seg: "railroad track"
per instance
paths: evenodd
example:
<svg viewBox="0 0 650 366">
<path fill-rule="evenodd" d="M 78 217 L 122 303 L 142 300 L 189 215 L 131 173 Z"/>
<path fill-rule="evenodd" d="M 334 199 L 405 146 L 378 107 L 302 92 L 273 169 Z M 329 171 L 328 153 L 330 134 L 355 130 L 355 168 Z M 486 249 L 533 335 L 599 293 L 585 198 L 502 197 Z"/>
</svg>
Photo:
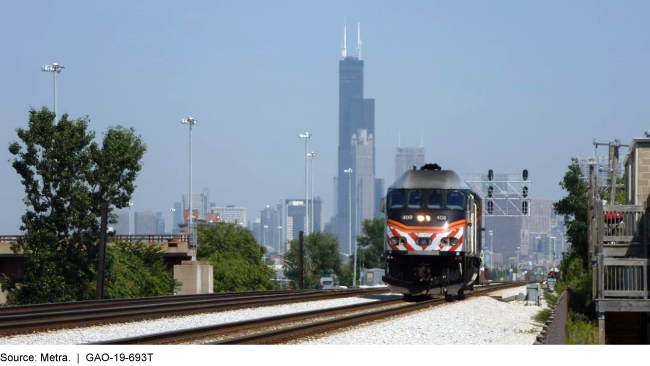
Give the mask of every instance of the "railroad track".
<svg viewBox="0 0 650 366">
<path fill-rule="evenodd" d="M 434 299 L 413 303 L 405 303 L 400 296 L 399 298 L 359 304 L 268 317 L 238 322 L 220 324 L 140 336 L 98 342 L 93 344 L 153 344 L 186 343 L 196 340 L 219 339 L 205 344 L 275 344 L 302 337 L 328 332 L 362 323 L 380 320 L 448 303 L 445 299 Z M 493 291 L 522 286 L 522 283 L 510 283 L 477 288 L 473 293 L 467 293 L 465 297 L 484 296 Z M 253 331 L 280 325 L 285 324 L 283 328 L 257 332 Z M 287 325 L 325 317 L 329 319 L 314 321 L 305 324 Z M 240 334 L 246 332 L 250 334 L 226 338 L 233 334 Z"/>
<path fill-rule="evenodd" d="M 177 299 L 153 299 L 145 301 L 145 299 L 101 301 L 84 303 L 52 304 L 51 310 L 45 310 L 48 306 L 32 306 L 32 311 L 26 311 L 18 309 L 0 311 L 0 335 L 23 333 L 33 331 L 39 331 L 146 319 L 177 315 L 182 315 L 231 310 L 291 303 L 357 296 L 387 292 L 387 289 L 353 289 L 349 290 L 329 290 L 267 293 L 263 292 L 243 294 L 215 294 L 211 296 L 199 295 L 175 297 Z"/>
</svg>

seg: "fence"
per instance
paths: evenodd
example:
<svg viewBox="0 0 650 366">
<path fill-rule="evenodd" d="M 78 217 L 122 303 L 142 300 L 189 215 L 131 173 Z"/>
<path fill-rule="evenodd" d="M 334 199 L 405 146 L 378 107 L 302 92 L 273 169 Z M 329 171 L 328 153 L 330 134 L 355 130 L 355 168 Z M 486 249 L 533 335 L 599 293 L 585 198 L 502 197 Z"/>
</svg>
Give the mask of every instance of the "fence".
<svg viewBox="0 0 650 366">
<path fill-rule="evenodd" d="M 539 335 L 537 335 L 534 345 L 557 345 L 566 343 L 566 333 L 565 328 L 568 317 L 568 306 L 569 294 L 566 289 L 560 296 L 556 304 L 551 311 L 551 315 L 544 325 L 542 330 Z"/>
</svg>

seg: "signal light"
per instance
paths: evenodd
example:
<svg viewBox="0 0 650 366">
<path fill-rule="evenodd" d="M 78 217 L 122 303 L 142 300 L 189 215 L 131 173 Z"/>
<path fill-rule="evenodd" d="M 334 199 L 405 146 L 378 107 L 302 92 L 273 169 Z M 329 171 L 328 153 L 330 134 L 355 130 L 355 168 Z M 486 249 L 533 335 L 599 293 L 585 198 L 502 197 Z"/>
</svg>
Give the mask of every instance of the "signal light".
<svg viewBox="0 0 650 366">
<path fill-rule="evenodd" d="M 523 187 L 523 192 L 522 194 L 524 198 L 527 198 L 528 196 L 528 187 L 526 186 Z"/>
<path fill-rule="evenodd" d="M 523 201 L 522 204 L 522 211 L 523 215 L 527 215 L 528 213 L 528 201 Z"/>
<path fill-rule="evenodd" d="M 493 212 L 493 203 L 492 201 L 488 201 L 487 204 L 487 211 L 489 215 L 490 213 L 490 216 Z"/>
<path fill-rule="evenodd" d="M 489 169 L 488 174 L 488 180 L 491 181 L 492 181 L 493 177 L 493 170 L 491 169 Z"/>
<path fill-rule="evenodd" d="M 493 186 L 489 186 L 488 189 L 488 198 L 492 198 L 493 196 Z"/>
<path fill-rule="evenodd" d="M 529 170 L 525 169 L 523 171 L 523 179 L 525 182 L 528 178 L 528 171 Z"/>
</svg>

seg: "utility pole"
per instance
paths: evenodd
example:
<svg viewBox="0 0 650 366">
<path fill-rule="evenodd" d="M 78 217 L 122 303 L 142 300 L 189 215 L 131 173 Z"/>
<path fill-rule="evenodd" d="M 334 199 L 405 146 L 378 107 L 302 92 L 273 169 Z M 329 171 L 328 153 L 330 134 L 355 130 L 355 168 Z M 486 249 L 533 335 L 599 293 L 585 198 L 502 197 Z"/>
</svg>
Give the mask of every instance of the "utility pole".
<svg viewBox="0 0 650 366">
<path fill-rule="evenodd" d="M 299 275 L 298 283 L 299 289 L 304 289 L 304 239 L 303 237 L 304 233 L 303 231 L 299 231 L 299 261 L 298 265 Z"/>
<path fill-rule="evenodd" d="M 100 231 L 98 267 L 97 276 L 96 295 L 96 299 L 99 300 L 103 299 L 104 295 L 105 262 L 107 226 L 108 202 L 104 202 L 101 204 L 100 215 Z"/>
<path fill-rule="evenodd" d="M 618 168 L 619 147 L 630 147 L 630 145 L 625 145 L 621 144 L 620 140 L 616 139 L 615 138 L 614 142 L 604 143 L 599 143 L 595 139 L 593 143 L 594 147 L 594 153 L 596 156 L 596 150 L 598 146 L 609 146 L 609 157 L 610 189 L 610 197 L 609 204 L 614 206 L 615 202 L 615 194 L 617 186 Z M 598 195 L 597 190 L 594 194 Z"/>
</svg>

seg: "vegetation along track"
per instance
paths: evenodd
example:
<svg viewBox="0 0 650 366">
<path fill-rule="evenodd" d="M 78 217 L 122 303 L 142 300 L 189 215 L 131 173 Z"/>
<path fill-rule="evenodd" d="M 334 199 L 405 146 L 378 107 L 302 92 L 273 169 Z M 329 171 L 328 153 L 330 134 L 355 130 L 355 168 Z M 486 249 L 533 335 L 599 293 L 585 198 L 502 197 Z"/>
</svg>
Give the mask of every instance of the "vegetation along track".
<svg viewBox="0 0 650 366">
<path fill-rule="evenodd" d="M 354 325 L 404 314 L 447 303 L 444 299 L 439 298 L 413 303 L 405 303 L 401 297 L 392 299 L 303 312 L 221 324 L 159 333 L 99 342 L 94 344 L 150 344 L 181 343 L 190 342 L 197 339 L 222 338 L 230 334 L 241 334 L 248 331 L 248 335 L 225 339 L 207 344 L 275 344 L 298 338 L 336 330 Z M 474 292 L 464 295 L 468 297 L 485 295 L 493 291 L 522 286 L 525 283 L 505 283 L 476 288 Z M 254 331 L 267 327 L 277 326 L 289 323 L 288 327 L 254 333 Z M 330 317 L 327 319 L 293 326 L 289 324 L 323 317 Z"/>
<path fill-rule="evenodd" d="M 129 300 L 94 301 L 62 304 L 51 304 L 52 308 L 46 311 L 47 305 L 18 307 L 7 308 L 0 310 L 0 334 L 12 334 L 61 328 L 102 324 L 170 316 L 222 311 L 264 306 L 356 296 L 388 292 L 384 288 L 376 289 L 324 290 L 290 292 L 284 291 L 247 293 L 242 295 L 238 293 L 184 296 Z M 18 308 L 30 308 L 35 311 L 26 311 Z"/>
</svg>

